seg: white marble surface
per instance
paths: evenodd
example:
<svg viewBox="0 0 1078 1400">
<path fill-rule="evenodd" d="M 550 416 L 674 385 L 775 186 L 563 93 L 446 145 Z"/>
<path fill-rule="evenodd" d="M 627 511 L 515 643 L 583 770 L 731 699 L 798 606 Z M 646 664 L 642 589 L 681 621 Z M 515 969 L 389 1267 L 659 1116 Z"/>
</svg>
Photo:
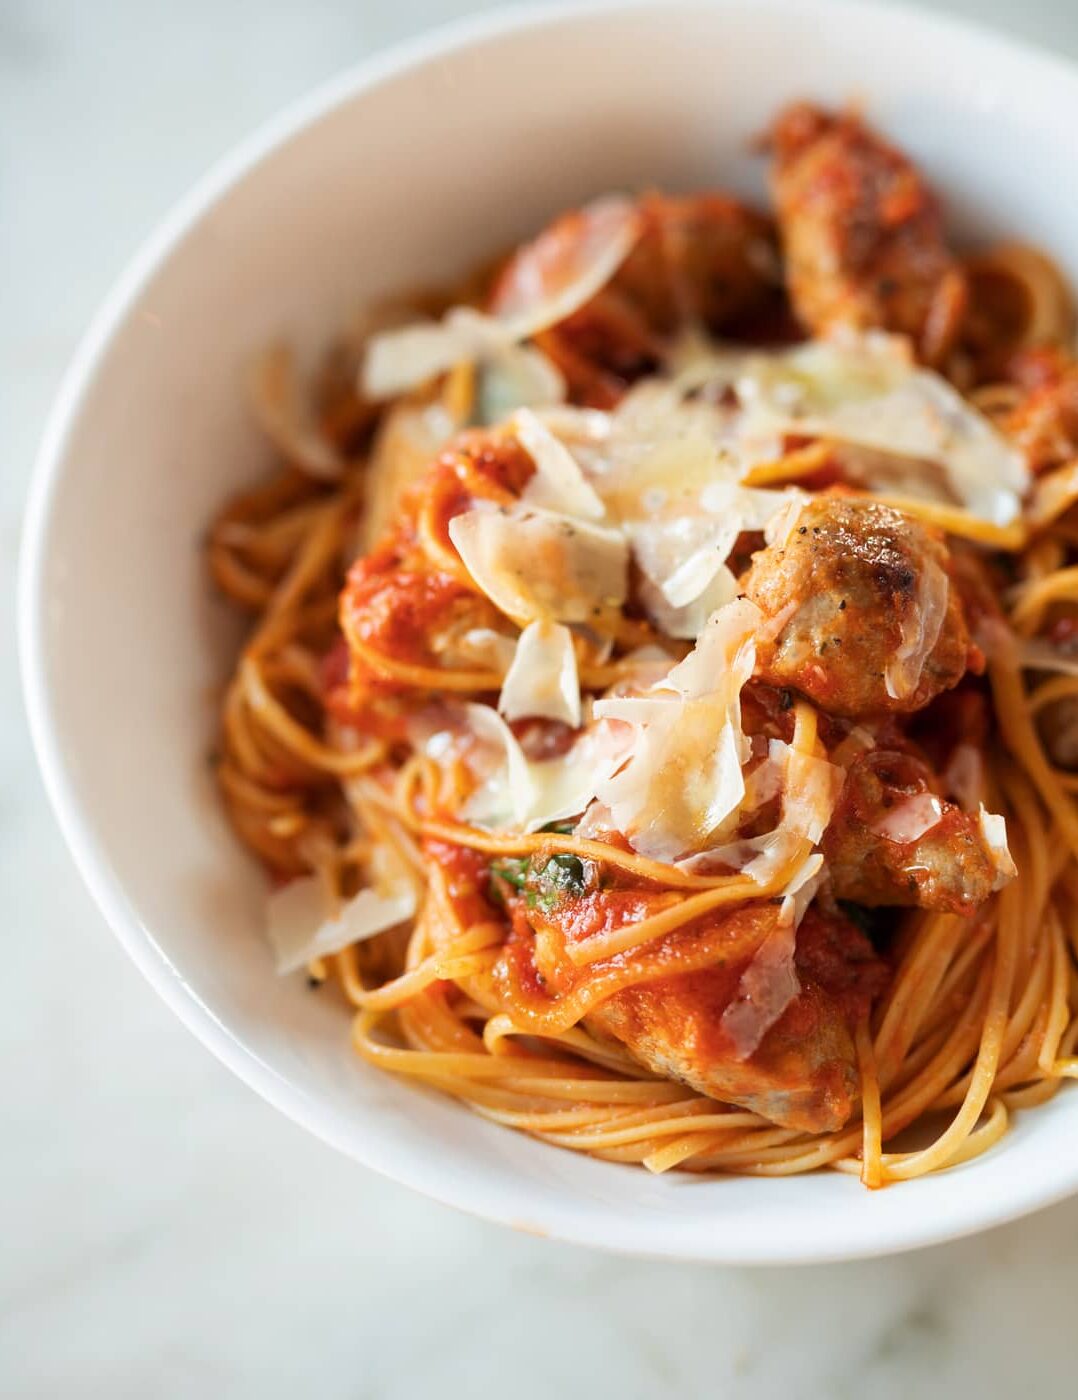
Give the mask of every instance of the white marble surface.
<svg viewBox="0 0 1078 1400">
<path fill-rule="evenodd" d="M 708 1393 L 744 1397 L 1073 1394 L 1078 1200 L 982 1238 L 890 1261 L 780 1273 L 694 1269 L 622 1261 L 498 1230 L 417 1198 L 339 1158 L 257 1100 L 189 1037 L 129 967 L 74 875 L 48 812 L 28 749 L 13 657 L 13 579 L 22 497 L 40 425 L 59 374 L 97 300 L 152 223 L 210 160 L 283 102 L 376 46 L 477 6 L 435 0 L 0 0 L 0 554 L 4 665 L 0 670 L 0 882 L 8 909 L 0 992 L 0 1395 L 388 1397 L 485 1394 L 502 1385 L 519 1397 Z M 1070 0 L 952 0 L 950 8 L 981 15 L 1078 57 L 1078 11 Z"/>
</svg>

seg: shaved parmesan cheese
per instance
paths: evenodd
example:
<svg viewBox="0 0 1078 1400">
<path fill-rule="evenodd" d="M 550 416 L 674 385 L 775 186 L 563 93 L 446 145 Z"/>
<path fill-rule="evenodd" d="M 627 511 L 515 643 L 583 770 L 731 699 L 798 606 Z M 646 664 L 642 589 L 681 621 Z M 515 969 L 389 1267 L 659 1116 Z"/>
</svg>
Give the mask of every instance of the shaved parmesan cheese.
<svg viewBox="0 0 1078 1400">
<path fill-rule="evenodd" d="M 620 679 L 604 692 L 603 699 L 617 698 L 636 693 L 655 685 L 666 677 L 675 664 L 676 659 L 661 647 L 653 644 L 636 648 L 619 659 Z"/>
<path fill-rule="evenodd" d="M 783 891 L 779 917 L 781 923 L 792 925 L 795 930 L 799 927 L 824 877 L 824 857 L 819 852 L 808 856 L 798 871 L 793 875 Z"/>
<path fill-rule="evenodd" d="M 789 487 L 778 490 L 743 486 L 731 477 L 712 480 L 700 493 L 700 506 L 709 513 L 721 517 L 734 516 L 741 531 L 767 531 L 773 519 L 781 512 L 792 508 L 793 501 L 802 504 L 809 499 L 806 493 L 795 487 Z"/>
<path fill-rule="evenodd" d="M 939 638 L 947 611 L 949 595 L 949 578 L 937 561 L 926 558 L 917 576 L 915 603 L 908 616 L 902 619 L 900 645 L 885 667 L 885 684 L 888 695 L 893 699 L 905 700 L 914 694 L 921 680 L 925 664 Z"/>
<path fill-rule="evenodd" d="M 479 423 L 486 426 L 500 423 L 516 410 L 523 408 L 539 409 L 562 403 L 567 395 L 567 386 L 561 371 L 545 354 L 533 347 L 509 345 L 480 365 L 477 381 L 475 415 Z"/>
<path fill-rule="evenodd" d="M 672 670 L 664 683 L 663 689 L 672 689 L 685 698 L 706 697 L 715 694 L 733 692 L 732 703 L 736 703 L 744 681 L 737 680 L 747 664 L 748 670 L 745 679 L 751 676 L 754 659 L 753 637 L 763 618 L 760 609 L 748 599 L 738 599 L 717 612 L 709 621 L 695 648 Z"/>
<path fill-rule="evenodd" d="M 938 824 L 942 816 L 942 802 L 934 794 L 926 792 L 908 797 L 887 810 L 871 824 L 870 830 L 887 840 L 899 843 L 908 843 L 916 841 Z"/>
<path fill-rule="evenodd" d="M 669 576 L 661 588 L 665 600 L 674 608 L 684 608 L 701 597 L 721 574 L 724 580 L 723 591 L 728 593 L 723 602 L 731 601 L 735 592 L 735 579 L 720 558 L 722 545 L 696 550 Z"/>
<path fill-rule="evenodd" d="M 518 622 L 547 619 L 579 623 L 596 621 L 624 602 L 627 589 L 627 545 L 620 532 L 540 509 L 516 505 L 507 510 L 481 505 L 450 520 L 449 535 L 476 584 L 499 609 Z"/>
<path fill-rule="evenodd" d="M 536 621 L 529 624 L 520 636 L 512 663 L 506 676 L 497 707 L 508 720 L 526 717 L 538 717 L 561 721 L 575 728 L 581 723 L 581 700 L 575 653 L 571 634 L 565 626 L 544 621 Z"/>
<path fill-rule="evenodd" d="M 591 803 L 600 784 L 623 765 L 629 755 L 632 738 L 631 732 L 622 727 L 601 724 L 592 727 L 580 737 L 569 751 L 561 757 L 531 764 L 531 771 L 536 797 L 526 823 L 527 831 L 537 831 L 552 822 L 580 815 Z"/>
<path fill-rule="evenodd" d="M 649 580 L 643 580 L 639 596 L 649 618 L 662 633 L 673 638 L 692 640 L 698 637 L 712 613 L 735 598 L 737 590 L 736 578 L 725 564 L 715 565 L 713 560 L 708 560 L 708 570 L 712 575 L 701 591 L 688 602 L 674 607 L 668 600 L 665 590 L 656 588 Z"/>
<path fill-rule="evenodd" d="M 739 532 L 739 521 L 720 523 L 706 516 L 684 516 L 628 523 L 625 527 L 636 561 L 644 574 L 661 590 L 670 606 L 683 606 L 699 595 L 711 580 L 720 565 L 724 564 Z"/>
<path fill-rule="evenodd" d="M 591 802 L 581 818 L 574 827 L 573 834 L 582 839 L 596 839 L 612 832 L 614 828 L 612 815 L 606 805 L 597 800 Z"/>
<path fill-rule="evenodd" d="M 878 333 L 811 342 L 784 352 L 744 356 L 736 370 L 736 390 L 745 410 L 741 428 L 746 445 L 754 438 L 770 439 L 777 432 L 830 438 L 896 456 L 936 462 L 944 469 L 954 497 L 976 516 L 1003 526 L 1017 518 L 1030 477 L 1023 456 L 938 373 L 914 366 L 899 342 Z"/>
<path fill-rule="evenodd" d="M 1002 815 L 989 813 L 982 803 L 979 810 L 979 824 L 983 838 L 993 859 L 997 874 L 993 889 L 998 890 L 1018 875 L 1017 868 L 1009 851 L 1007 840 L 1006 823 Z"/>
<path fill-rule="evenodd" d="M 795 965 L 796 930 L 793 921 L 780 920 L 774 930 L 765 938 L 740 979 L 737 995 L 724 1010 L 720 1023 L 733 1044 L 735 1056 L 740 1060 L 748 1059 L 758 1048 L 764 1037 L 798 995 L 801 989 Z"/>
<path fill-rule="evenodd" d="M 782 791 L 783 765 L 768 755 L 745 776 L 746 791 L 742 806 L 742 812 L 746 815 L 755 811 L 779 795 Z"/>
<path fill-rule="evenodd" d="M 796 525 L 809 498 L 805 493 L 794 490 L 785 493 L 779 509 L 767 521 L 764 529 L 765 541 L 767 545 L 781 548 L 785 546 Z"/>
<path fill-rule="evenodd" d="M 516 339 L 526 339 L 562 321 L 588 303 L 610 281 L 633 248 L 642 230 L 642 219 L 634 201 L 621 196 L 611 195 L 599 198 L 559 220 L 517 252 L 498 286 L 495 313 Z"/>
<path fill-rule="evenodd" d="M 479 742 L 480 753 L 471 752 L 466 760 L 480 782 L 464 806 L 464 818 L 491 827 L 535 831 L 553 821 L 582 814 L 596 794 L 598 785 L 625 762 L 631 741 L 629 730 L 604 724 L 593 726 L 562 757 L 530 763 L 508 725 L 491 707 L 469 703 L 462 708 L 470 732 Z"/>
<path fill-rule="evenodd" d="M 361 375 L 361 389 L 366 396 L 375 399 L 388 398 L 418 386 L 458 364 L 498 355 L 507 342 L 507 337 L 490 319 L 466 308 L 454 308 L 439 322 L 422 322 L 388 330 L 373 336 L 366 347 Z"/>
<path fill-rule="evenodd" d="M 522 342 L 563 320 L 593 298 L 612 277 L 640 235 L 640 220 L 634 205 L 626 199 L 611 197 L 593 202 L 570 217 L 575 221 L 571 236 L 561 221 L 539 239 L 518 252 L 503 282 L 493 317 L 462 306 L 449 311 L 441 322 L 416 324 L 386 331 L 373 337 L 367 345 L 361 376 L 363 391 L 371 398 L 384 398 L 406 391 L 462 362 L 493 362 L 510 359 L 510 352 Z"/>
<path fill-rule="evenodd" d="M 464 805 L 465 819 L 490 826 L 507 825 L 523 827 L 536 800 L 536 793 L 527 759 L 511 729 L 493 707 L 477 703 L 467 703 L 464 709 L 469 728 L 487 752 L 482 762 L 476 763 L 473 756 L 470 766 L 483 774 L 483 780 Z"/>
<path fill-rule="evenodd" d="M 755 656 L 753 632 L 761 613 L 745 599 L 719 610 L 709 622 L 693 652 L 670 671 L 664 682 L 641 697 L 596 701 L 596 717 L 618 719 L 632 725 L 636 737 L 627 766 L 596 787 L 596 795 L 609 806 L 615 826 L 637 851 L 654 859 L 673 861 L 704 848 L 729 816 L 736 812 L 746 792 L 741 767 L 752 752 L 741 728 L 740 691 L 752 673 Z"/>
<path fill-rule="evenodd" d="M 814 843 L 820 840 L 830 821 L 833 810 L 845 780 L 845 770 L 825 760 L 805 753 L 777 739 L 769 743 L 770 758 L 783 765 L 783 830 Z"/>
<path fill-rule="evenodd" d="M 324 883 L 318 876 L 305 876 L 293 880 L 269 896 L 267 907 L 267 936 L 276 956 L 277 971 L 281 974 L 292 972 L 313 960 L 375 936 L 404 922 L 416 913 L 416 894 L 410 882 L 401 878 L 387 884 L 387 890 L 364 889 L 333 912 L 330 907 Z"/>
<path fill-rule="evenodd" d="M 754 772 L 747 783 L 743 810 L 748 811 L 750 799 L 768 800 L 772 796 L 780 773 L 783 797 L 781 819 L 776 829 L 759 836 L 716 845 L 678 863 L 679 867 L 691 873 L 702 873 L 722 869 L 739 871 L 763 886 L 771 884 L 778 872 L 792 860 L 805 841 L 817 844 L 828 825 L 845 779 L 844 770 L 826 760 L 803 753 L 782 741 L 772 739 L 769 743 L 767 763 Z"/>
<path fill-rule="evenodd" d="M 535 463 L 536 471 L 525 487 L 522 498 L 528 504 L 574 517 L 595 520 L 602 519 L 605 513 L 603 504 L 571 453 L 529 409 L 523 409 L 514 415 L 510 425 L 518 440 Z"/>
<path fill-rule="evenodd" d="M 252 367 L 250 378 L 250 392 L 253 408 L 262 429 L 288 462 L 314 478 L 327 481 L 339 480 L 344 470 L 345 460 L 335 446 L 320 431 L 299 384 L 292 353 L 286 346 L 278 345 L 263 354 Z"/>
<path fill-rule="evenodd" d="M 688 873 L 698 874 L 713 873 L 720 870 L 739 872 L 765 886 L 771 883 L 777 871 L 789 862 L 799 848 L 802 839 L 780 827 L 761 836 L 738 839 L 714 846 L 677 862 L 678 868 Z"/>
<path fill-rule="evenodd" d="M 712 613 L 736 596 L 736 583 L 725 562 L 740 530 L 736 519 L 722 525 L 706 517 L 676 516 L 671 519 L 632 523 L 625 527 L 636 560 L 644 576 L 640 597 L 653 623 L 668 636 L 694 640 Z"/>
</svg>

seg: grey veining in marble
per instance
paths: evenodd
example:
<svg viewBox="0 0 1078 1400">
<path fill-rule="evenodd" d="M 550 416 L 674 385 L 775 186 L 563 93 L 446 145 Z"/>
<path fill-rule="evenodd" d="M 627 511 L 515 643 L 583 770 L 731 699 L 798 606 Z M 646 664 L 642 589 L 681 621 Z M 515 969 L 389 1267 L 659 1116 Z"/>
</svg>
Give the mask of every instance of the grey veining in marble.
<svg viewBox="0 0 1078 1400">
<path fill-rule="evenodd" d="M 13 579 L 22 499 L 37 435 L 60 372 L 97 300 L 154 221 L 214 157 L 285 101 L 374 47 L 474 7 L 448 0 L 174 0 L 0 0 L 0 548 L 3 656 L 0 672 L 0 881 L 7 909 L 0 990 L 0 1396 L 421 1398 L 429 1395 L 616 1396 L 858 1397 L 1062 1395 L 1073 1393 L 1078 1242 L 1078 1200 L 982 1238 L 890 1261 L 780 1273 L 690 1268 L 622 1261 L 498 1230 L 417 1198 L 337 1157 L 256 1099 L 196 1044 L 143 984 L 95 913 L 63 850 L 29 755 L 14 662 Z M 982 16 L 1078 57 L 1078 11 L 1069 0 L 952 0 L 950 8 Z"/>
</svg>

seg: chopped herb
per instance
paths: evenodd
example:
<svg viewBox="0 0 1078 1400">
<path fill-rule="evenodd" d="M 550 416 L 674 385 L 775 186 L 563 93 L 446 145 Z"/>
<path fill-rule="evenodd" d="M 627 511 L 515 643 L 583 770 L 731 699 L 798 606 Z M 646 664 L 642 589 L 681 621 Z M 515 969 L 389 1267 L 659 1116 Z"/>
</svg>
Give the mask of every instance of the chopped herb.
<svg viewBox="0 0 1078 1400">
<path fill-rule="evenodd" d="M 504 859 L 492 863 L 488 894 L 494 903 L 504 904 L 508 886 L 522 895 L 528 909 L 539 908 L 549 913 L 563 897 L 580 897 L 594 883 L 594 864 L 570 853 L 554 853 L 537 868 L 527 859 Z"/>
<path fill-rule="evenodd" d="M 551 856 L 542 869 L 537 874 L 534 881 L 540 893 L 566 892 L 575 895 L 583 894 L 587 885 L 588 873 L 582 858 L 570 853 L 559 853 Z"/>
<path fill-rule="evenodd" d="M 522 888 L 528 875 L 529 861 L 510 858 L 493 864 L 491 868 L 492 875 L 512 885 L 516 888 Z"/>
<path fill-rule="evenodd" d="M 567 835 L 572 833 L 574 829 L 575 823 L 571 821 L 553 821 L 546 824 L 540 828 L 540 832 L 552 834 Z"/>
</svg>

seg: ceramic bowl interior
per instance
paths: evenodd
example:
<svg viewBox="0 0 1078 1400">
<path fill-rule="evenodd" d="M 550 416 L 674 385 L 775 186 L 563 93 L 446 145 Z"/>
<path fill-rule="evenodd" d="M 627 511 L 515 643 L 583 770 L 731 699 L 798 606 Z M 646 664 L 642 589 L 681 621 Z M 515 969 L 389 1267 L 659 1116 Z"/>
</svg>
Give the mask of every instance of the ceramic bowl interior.
<svg viewBox="0 0 1078 1400">
<path fill-rule="evenodd" d="M 871 118 L 909 147 L 945 194 L 951 227 L 966 240 L 1012 235 L 1044 245 L 1078 283 L 1073 172 L 1078 166 L 1078 79 L 1065 67 L 1008 42 L 913 12 L 812 0 L 732 0 L 721 3 L 628 6 L 487 20 L 437 36 L 345 75 L 265 129 L 219 167 L 174 213 L 109 299 L 73 365 L 45 438 L 28 520 L 21 608 L 28 705 L 47 782 L 71 847 L 92 890 L 133 958 L 189 1027 L 258 1092 L 355 1159 L 443 1200 L 495 1219 L 584 1243 L 656 1255 L 733 1262 L 818 1260 L 912 1247 L 1007 1219 L 1078 1188 L 1078 1091 L 1022 1116 L 997 1150 L 953 1172 L 874 1194 L 840 1174 L 777 1179 L 707 1179 L 601 1164 L 486 1123 L 449 1101 L 367 1068 L 349 1050 L 347 1016 L 295 978 L 278 980 L 262 940 L 263 879 L 224 826 L 207 768 L 215 721 L 213 697 L 238 639 L 237 625 L 208 589 L 200 542 L 222 499 L 266 469 L 267 451 L 246 414 L 241 378 L 253 351 L 280 335 L 310 355 L 354 308 L 388 291 L 450 276 L 539 227 L 552 213 L 609 188 L 659 186 L 679 192 L 715 185 L 762 198 L 762 169 L 749 144 L 778 106 L 793 97 L 862 102 Z"/>
</svg>

